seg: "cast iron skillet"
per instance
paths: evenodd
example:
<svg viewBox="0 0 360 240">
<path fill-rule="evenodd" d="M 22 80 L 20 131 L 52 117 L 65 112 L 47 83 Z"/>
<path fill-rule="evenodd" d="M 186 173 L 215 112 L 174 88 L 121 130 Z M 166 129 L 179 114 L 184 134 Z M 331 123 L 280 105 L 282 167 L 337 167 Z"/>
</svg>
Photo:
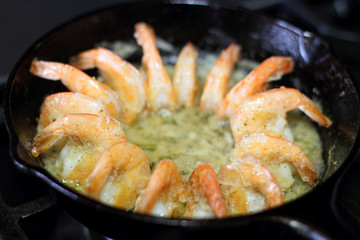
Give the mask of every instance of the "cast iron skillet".
<svg viewBox="0 0 360 240">
<path fill-rule="evenodd" d="M 312 221 L 302 219 L 311 219 L 311 206 L 320 207 L 327 199 L 335 181 L 354 157 L 359 147 L 358 135 L 360 118 L 358 89 L 346 71 L 330 53 L 328 45 L 321 39 L 309 32 L 305 32 L 282 21 L 272 19 L 232 6 L 226 6 L 222 3 L 209 1 L 191 1 L 163 2 L 146 2 L 126 3 L 92 13 L 72 21 L 58 28 L 45 36 L 33 45 L 22 57 L 14 68 L 7 83 L 4 102 L 6 122 L 11 141 L 11 155 L 16 166 L 21 170 L 43 180 L 57 193 L 59 201 L 74 217 L 94 230 L 113 237 L 135 237 L 165 236 L 175 238 L 194 236 L 198 237 L 207 234 L 211 236 L 237 234 L 244 236 L 260 237 L 280 225 L 285 228 L 291 228 L 307 237 L 325 236 L 322 232 L 311 229 Z M 36 132 L 35 128 L 40 106 L 45 96 L 52 93 L 66 90 L 61 83 L 45 80 L 32 76 L 29 72 L 30 64 L 33 59 L 67 62 L 70 56 L 87 49 L 93 48 L 95 44 L 103 40 L 112 41 L 116 40 L 135 41 L 133 37 L 134 24 L 139 21 L 148 22 L 154 27 L 157 35 L 180 47 L 191 41 L 200 49 L 218 51 L 234 41 L 243 45 L 243 56 L 260 61 L 272 55 L 291 55 L 297 61 L 294 73 L 278 83 L 298 88 L 307 95 L 320 101 L 324 108 L 324 113 L 332 119 L 334 123 L 329 129 L 318 128 L 323 142 L 323 156 L 327 164 L 327 169 L 318 186 L 302 197 L 275 209 L 253 215 L 216 220 L 181 220 L 144 216 L 110 207 L 88 198 L 63 185 L 43 169 L 38 159 L 34 159 L 29 152 L 29 146 Z"/>
</svg>

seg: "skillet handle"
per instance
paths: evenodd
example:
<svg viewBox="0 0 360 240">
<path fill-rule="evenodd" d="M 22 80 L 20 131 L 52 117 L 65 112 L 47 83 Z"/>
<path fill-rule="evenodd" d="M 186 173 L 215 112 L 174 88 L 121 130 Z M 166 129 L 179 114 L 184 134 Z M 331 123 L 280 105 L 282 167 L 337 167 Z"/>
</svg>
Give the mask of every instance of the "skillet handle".
<svg viewBox="0 0 360 240">
<path fill-rule="evenodd" d="M 300 239 L 319 240 L 323 240 L 338 239 L 331 236 L 327 233 L 326 233 L 318 227 L 306 222 L 308 221 L 304 220 L 301 220 L 297 218 L 288 216 L 273 216 L 268 219 L 268 220 L 277 225 L 282 229 L 287 232 L 291 232 L 292 233 Z"/>
<path fill-rule="evenodd" d="M 26 240 L 28 239 L 23 229 L 20 225 L 20 223 L 28 218 L 36 216 L 42 212 L 48 210 L 56 205 L 56 201 L 54 196 L 50 195 L 45 196 L 25 203 L 21 205 L 15 207 L 11 207 L 6 204 L 0 193 L 0 206 L 1 212 L 0 217 L 1 215 L 0 224 L 0 239 L 5 240 L 9 240 L 14 239 L 14 235 L 19 240 Z"/>
<path fill-rule="evenodd" d="M 343 189 L 343 187 L 338 188 L 344 178 L 333 178 L 328 180 L 336 181 L 336 184 L 327 184 L 322 186 L 323 188 L 302 197 L 302 198 L 284 205 L 277 209 L 271 210 L 264 214 L 266 221 L 274 224 L 284 230 L 295 234 L 303 239 L 358 239 L 358 235 L 349 230 L 348 222 L 344 221 L 344 218 L 339 217 L 339 212 L 334 205 L 335 199 L 343 197 L 342 193 L 338 194 L 339 189 Z M 346 171 L 342 177 L 347 176 Z"/>
<path fill-rule="evenodd" d="M 355 160 L 348 168 L 343 174 L 337 182 L 334 189 L 331 200 L 331 205 L 334 213 L 339 222 L 347 231 L 355 236 L 360 236 L 360 194 L 358 190 L 360 182 L 360 178 L 358 174 L 360 170 L 360 155 L 359 153 Z"/>
<path fill-rule="evenodd" d="M 25 203 L 22 205 L 15 207 L 14 210 L 15 214 L 17 215 L 19 219 L 25 219 L 32 216 L 39 214 L 47 210 L 56 206 L 57 202 L 54 196 L 53 196 L 49 194 L 49 195 L 39 198 L 29 202 Z"/>
</svg>

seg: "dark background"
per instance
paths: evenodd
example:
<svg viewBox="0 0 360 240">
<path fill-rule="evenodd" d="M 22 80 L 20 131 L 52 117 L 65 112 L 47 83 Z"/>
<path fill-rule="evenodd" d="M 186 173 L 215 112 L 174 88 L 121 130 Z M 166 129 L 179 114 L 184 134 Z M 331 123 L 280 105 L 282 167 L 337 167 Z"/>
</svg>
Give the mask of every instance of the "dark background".
<svg viewBox="0 0 360 240">
<path fill-rule="evenodd" d="M 294 1 L 278 0 L 222 0 L 222 2 L 228 2 L 234 4 L 272 16 L 284 19 L 298 26 L 304 30 L 309 30 L 323 36 L 329 40 L 333 47 L 334 51 L 345 64 L 352 67 L 352 71 L 359 75 L 360 72 L 356 66 L 359 62 L 360 50 L 359 46 L 360 40 L 360 15 L 359 17 L 360 4 L 360 0 L 298 0 Z M 0 27 L 1 31 L 0 50 L 0 82 L 3 83 L 6 79 L 11 69 L 24 51 L 34 42 L 46 33 L 55 27 L 80 15 L 97 9 L 123 2 L 119 0 L 63 0 L 59 1 L 53 0 L 2 0 L 0 3 Z"/>
<path fill-rule="evenodd" d="M 24 51 L 34 42 L 46 33 L 55 27 L 80 15 L 94 10 L 122 2 L 121 0 L 63 0 L 59 1 L 55 0 L 2 0 L 0 3 L 0 27 L 1 31 L 0 50 L 1 57 L 0 68 L 0 80 L 4 80 L 14 64 Z M 333 44 L 333 48 L 342 55 L 343 54 L 349 55 L 348 51 L 352 50 L 360 53 L 358 49 L 355 49 L 354 43 L 359 43 L 360 39 L 359 9 L 360 1 L 356 0 L 299 0 L 295 1 L 277 0 L 222 0 L 222 2 L 228 2 L 254 10 L 262 12 L 268 15 L 284 19 L 306 30 L 312 31 L 329 38 Z M 338 39 L 347 39 L 347 45 L 338 49 Z M 357 57 L 351 62 L 360 62 Z"/>
<path fill-rule="evenodd" d="M 2 0 L 0 3 L 0 27 L 1 31 L 0 50 L 1 59 L 0 66 L 0 79 L 4 82 L 12 67 L 29 46 L 46 33 L 55 27 L 80 15 L 97 9 L 115 4 L 122 1 L 116 0 L 63 0 L 59 1 L 51 0 L 33 0 L 29 1 L 25 0 Z"/>
</svg>

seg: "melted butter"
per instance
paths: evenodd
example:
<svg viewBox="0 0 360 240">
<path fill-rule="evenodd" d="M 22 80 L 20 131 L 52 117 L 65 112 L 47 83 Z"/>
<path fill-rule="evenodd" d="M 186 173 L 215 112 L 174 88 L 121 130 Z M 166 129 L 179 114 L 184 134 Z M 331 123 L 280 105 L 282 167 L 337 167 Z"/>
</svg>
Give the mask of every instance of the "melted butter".
<svg viewBox="0 0 360 240">
<path fill-rule="evenodd" d="M 172 114 L 163 112 L 158 114 L 153 114 L 144 118 L 139 119 L 134 125 L 125 130 L 128 141 L 137 145 L 143 149 L 148 155 L 151 168 L 153 171 L 157 163 L 164 158 L 168 158 L 174 161 L 177 165 L 182 173 L 184 179 L 188 180 L 193 170 L 196 166 L 198 162 L 203 162 L 210 163 L 214 168 L 216 172 L 226 163 L 229 161 L 234 144 L 230 129 L 228 125 L 217 121 L 216 117 L 212 115 L 199 113 L 198 108 L 192 109 L 183 109 Z M 306 153 L 321 177 L 325 170 L 325 166 L 322 156 L 322 147 L 320 138 L 314 126 L 307 118 L 302 116 L 299 112 L 295 111 L 290 113 L 288 118 L 289 126 L 294 137 L 294 142 Z M 74 180 L 68 180 L 65 176 L 65 162 L 72 158 L 74 160 L 94 154 L 89 147 L 79 145 L 75 148 L 66 146 L 61 150 L 61 144 L 40 156 L 45 168 L 61 182 L 78 191 L 85 194 L 86 182 L 81 182 Z M 266 166 L 271 173 L 276 176 L 280 170 L 281 174 L 281 178 L 277 178 L 284 195 L 284 202 L 290 201 L 299 197 L 312 188 L 303 182 L 302 182 L 293 166 L 287 163 L 283 163 L 280 167 L 271 168 L 271 166 Z M 258 194 L 256 199 L 247 199 L 249 206 L 249 213 L 260 211 L 263 207 L 265 201 L 264 197 Z M 105 202 L 111 202 L 112 197 L 105 194 L 101 200 Z M 105 193 L 114 191 L 109 189 Z M 95 153 L 96 156 L 101 153 Z"/>
<path fill-rule="evenodd" d="M 183 177 L 187 180 L 198 162 L 203 162 L 210 163 L 214 168 L 216 172 L 226 163 L 229 161 L 234 144 L 230 129 L 228 125 L 219 123 L 214 115 L 202 114 L 196 109 L 184 109 L 172 114 L 155 114 L 139 120 L 132 126 L 126 130 L 127 140 L 142 148 L 148 154 L 152 171 L 158 162 L 164 158 L 168 158 L 174 161 L 182 172 Z M 310 121 L 297 112 L 291 112 L 288 119 L 290 128 L 294 138 L 294 142 L 302 148 L 314 165 L 321 177 L 325 167 L 322 157 L 321 141 L 316 129 Z M 276 175 L 281 175 L 282 179 L 279 184 L 282 188 L 284 195 L 284 200 L 289 201 L 302 195 L 312 188 L 303 183 L 292 166 L 284 162 L 281 166 L 273 169 L 269 166 L 269 171 Z"/>
<path fill-rule="evenodd" d="M 216 172 L 226 163 L 229 161 L 234 144 L 231 132 L 228 124 L 219 123 L 214 115 L 204 114 L 199 112 L 198 108 L 193 109 L 183 109 L 174 113 L 165 113 L 154 114 L 140 119 L 132 126 L 125 130 L 128 141 L 133 143 L 142 148 L 148 155 L 151 168 L 153 171 L 157 163 L 164 158 L 168 158 L 174 161 L 182 172 L 183 177 L 187 180 L 198 162 L 203 162 L 210 163 L 214 168 Z M 294 142 L 302 148 L 308 156 L 317 170 L 320 176 L 324 173 L 325 166 L 322 156 L 322 152 L 321 141 L 316 129 L 310 121 L 297 112 L 291 112 L 288 118 L 289 126 L 294 137 Z M 90 148 L 78 146 L 77 148 L 71 148 L 67 150 L 68 154 L 61 154 L 65 151 L 57 148 L 51 150 L 41 156 L 44 167 L 60 181 L 72 188 L 80 192 L 85 193 L 85 183 L 83 182 L 68 180 L 64 176 L 64 159 L 69 158 L 78 159 L 81 155 L 86 154 L 83 156 L 94 154 L 85 149 Z M 279 183 L 280 186 L 287 186 L 282 188 L 285 202 L 295 199 L 302 195 L 311 189 L 307 184 L 303 183 L 292 166 L 284 162 L 285 165 L 275 170 L 269 167 L 269 171 L 276 175 L 276 171 L 286 172 L 283 176 L 289 176 Z M 255 212 L 262 208 L 263 201 L 255 201 L 251 206 L 250 212 Z"/>
<path fill-rule="evenodd" d="M 321 178 L 325 171 L 325 163 L 322 157 L 322 145 L 320 137 L 317 131 L 315 126 L 305 117 L 298 111 L 291 111 L 288 117 L 289 126 L 291 130 L 294 137 L 294 143 L 298 145 L 306 154 L 310 160 L 313 164 L 318 173 L 319 178 Z M 312 188 L 303 182 L 302 182 L 298 174 L 294 174 L 294 183 L 291 188 L 284 192 L 284 200 L 289 201 L 295 199 L 299 197 L 311 189 Z"/>
<path fill-rule="evenodd" d="M 141 118 L 131 127 L 124 129 L 128 140 L 143 149 L 148 155 L 152 171 L 158 162 L 164 158 L 168 158 L 174 161 L 181 171 L 184 178 L 188 178 L 198 162 L 210 163 L 217 173 L 222 165 L 229 161 L 234 144 L 231 132 L 228 124 L 219 123 L 214 115 L 200 114 L 198 109 L 183 109 L 171 114 L 151 114 L 145 118 Z M 295 143 L 303 149 L 316 168 L 320 176 L 324 173 L 325 166 L 322 156 L 321 140 L 314 126 L 306 119 L 295 113 L 289 116 L 288 121 Z M 85 194 L 85 182 L 67 180 L 64 176 L 64 159 L 59 153 L 60 149 L 55 149 L 40 156 L 45 168 L 60 181 Z M 291 166 L 284 164 L 280 169 L 289 178 L 282 181 L 284 197 L 285 201 L 289 201 L 298 197 L 310 190 L 309 186 L 303 183 Z M 218 53 L 199 52 L 197 75 L 201 86 L 203 86 L 209 72 L 218 57 Z M 229 89 L 247 75 L 259 63 L 246 59 L 241 59 L 236 65 L 229 84 Z M 264 203 L 263 196 L 259 195 L 251 195 L 247 201 L 252 202 L 250 212 L 256 212 L 263 208 Z M 117 47 L 111 43 L 103 43 L 99 45 L 106 44 L 120 55 L 124 53 L 124 43 L 120 43 Z M 175 62 L 169 62 L 165 66 L 171 77 L 173 72 Z M 104 202 L 111 202 L 112 197 L 110 193 L 114 190 L 105 191 Z M 71 150 L 68 158 L 79 158 L 79 151 Z M 128 51 L 126 55 L 131 56 L 139 46 L 135 45 L 131 49 L 127 46 Z M 91 155 L 90 151 L 84 151 Z"/>
<path fill-rule="evenodd" d="M 230 157 L 233 146 L 233 139 L 228 125 L 220 124 L 214 116 L 199 113 L 198 109 L 185 109 L 172 114 L 151 115 L 146 118 L 140 118 L 130 129 L 125 129 L 127 134 L 127 139 L 144 149 L 148 154 L 151 168 L 154 169 L 154 166 L 163 158 L 167 157 L 173 160 L 181 170 L 184 178 L 188 179 L 197 162 L 210 162 L 217 172 L 221 166 L 227 162 Z M 58 146 L 40 156 L 41 161 L 44 167 L 48 171 L 62 183 L 82 193 L 86 194 L 86 182 L 81 182 L 74 180 L 68 180 L 64 175 L 64 156 L 61 155 L 62 144 L 58 144 Z M 207 76 L 218 57 L 218 53 L 212 53 L 200 51 L 196 69 L 201 88 L 204 84 Z M 234 71 L 229 82 L 229 89 L 242 79 L 253 69 L 258 65 L 258 62 L 248 59 L 240 59 L 235 66 Z M 124 58 L 132 55 L 139 49 L 139 45 L 134 45 L 124 42 L 117 41 L 112 43 L 108 42 L 99 43 L 98 45 L 111 49 Z M 91 149 L 76 151 L 72 148 L 66 158 L 75 160 L 81 158 L 80 154 L 85 154 L 92 155 Z M 165 67 L 171 77 L 173 74 L 175 61 L 178 59 L 176 54 L 165 63 Z M 104 202 L 111 202 L 112 197 L 110 195 L 102 197 Z M 97 80 L 102 82 L 102 78 L 98 75 Z M 109 190 L 110 183 L 105 186 Z M 113 190 L 105 191 L 105 195 Z"/>
<path fill-rule="evenodd" d="M 184 109 L 171 114 L 161 115 L 163 114 L 156 114 L 139 120 L 132 126 L 126 130 L 127 140 L 141 147 L 148 154 L 151 167 L 153 169 L 159 161 L 165 158 L 169 158 L 175 162 L 181 171 L 184 178 L 187 180 L 198 162 L 211 163 L 217 172 L 229 159 L 234 145 L 230 130 L 228 125 L 220 124 L 213 115 L 201 114 L 196 107 L 195 109 Z"/>
<path fill-rule="evenodd" d="M 46 169 L 61 182 L 66 185 L 80 192 L 85 193 L 86 185 L 86 181 L 84 180 L 81 181 L 77 179 L 72 180 L 67 177 L 75 170 L 78 168 L 76 177 L 81 177 L 85 179 L 88 174 L 95 165 L 94 165 L 101 154 L 101 152 L 96 150 L 92 145 L 88 143 L 82 144 L 76 143 L 73 141 L 65 141 L 65 143 L 61 142 L 56 145 L 48 151 L 40 155 L 42 163 L 45 169 Z M 86 171 L 87 172 L 82 172 L 82 166 L 85 166 Z"/>
</svg>

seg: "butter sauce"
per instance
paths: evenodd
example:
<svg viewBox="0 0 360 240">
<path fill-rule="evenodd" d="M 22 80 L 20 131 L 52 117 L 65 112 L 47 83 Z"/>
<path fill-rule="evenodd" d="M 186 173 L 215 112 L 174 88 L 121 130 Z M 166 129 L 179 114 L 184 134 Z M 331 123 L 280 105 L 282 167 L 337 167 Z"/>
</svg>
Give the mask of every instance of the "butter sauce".
<svg viewBox="0 0 360 240">
<path fill-rule="evenodd" d="M 220 123 L 215 116 L 201 113 L 196 109 L 183 109 L 172 114 L 167 114 L 159 113 L 139 120 L 132 126 L 125 130 L 128 140 L 145 150 L 149 157 L 149 161 L 153 170 L 158 162 L 164 158 L 168 158 L 174 161 L 182 172 L 183 177 L 187 180 L 198 162 L 211 163 L 216 172 L 226 163 L 229 161 L 234 144 L 230 129 L 227 123 Z M 289 114 L 289 126 L 294 136 L 294 142 L 302 148 L 312 162 L 321 177 L 325 167 L 321 154 L 322 150 L 320 137 L 312 123 L 298 112 L 294 111 Z M 303 183 L 292 166 L 287 163 L 283 163 L 280 167 L 266 166 L 272 174 L 280 179 L 279 185 L 283 186 L 284 200 L 288 201 L 299 197 L 311 188 L 307 184 Z"/>
<path fill-rule="evenodd" d="M 143 149 L 148 155 L 151 169 L 153 170 L 158 162 L 164 158 L 168 158 L 174 161 L 182 172 L 182 176 L 187 180 L 198 162 L 211 163 L 216 172 L 229 161 L 234 143 L 228 122 L 219 122 L 214 115 L 200 113 L 197 107 L 190 109 L 182 109 L 172 113 L 165 111 L 150 114 L 146 117 L 139 118 L 133 125 L 124 129 L 128 140 Z M 321 177 L 326 167 L 322 158 L 322 147 L 320 138 L 315 128 L 311 122 L 297 111 L 292 111 L 288 117 L 289 126 L 294 137 L 294 142 L 302 148 L 308 156 Z M 72 158 L 76 161 L 89 153 L 82 153 L 73 149 L 64 149 L 60 151 L 55 149 L 41 155 L 41 159 L 46 169 L 63 183 L 85 194 L 85 183 L 65 179 L 68 166 L 65 165 L 65 159 Z M 279 167 L 266 166 L 274 176 L 279 175 L 283 176 L 279 183 L 282 188 L 285 202 L 299 197 L 312 188 L 302 182 L 291 164 L 284 163 Z M 207 75 L 217 58 L 217 54 L 200 52 L 199 57 L 197 71 L 199 83 L 203 86 Z M 251 70 L 257 66 L 256 62 L 242 58 L 236 65 L 229 86 L 230 87 L 245 77 Z M 248 200 L 256 202 L 250 212 L 261 210 L 265 199 L 259 194 L 258 198 Z M 167 63 L 166 68 L 171 77 L 173 70 L 173 62 Z M 130 52 L 125 52 L 129 57 L 138 47 L 134 47 Z M 111 44 L 103 43 L 99 45 L 107 45 L 111 48 Z"/>
</svg>

